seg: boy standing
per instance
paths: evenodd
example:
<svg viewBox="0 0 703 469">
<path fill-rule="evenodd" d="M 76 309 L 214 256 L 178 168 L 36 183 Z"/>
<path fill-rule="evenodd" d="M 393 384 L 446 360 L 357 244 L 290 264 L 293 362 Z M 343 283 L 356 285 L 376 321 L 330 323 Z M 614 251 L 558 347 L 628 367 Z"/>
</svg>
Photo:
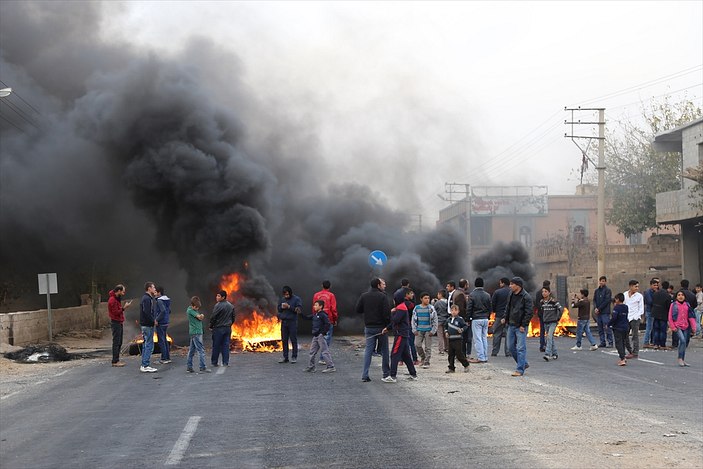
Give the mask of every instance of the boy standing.
<svg viewBox="0 0 703 469">
<path fill-rule="evenodd" d="M 310 357 L 309 366 L 303 371 L 310 372 L 315 372 L 316 355 L 320 350 L 321 358 L 326 365 L 326 369 L 321 372 L 325 373 L 334 372 L 336 371 L 325 337 L 331 326 L 329 318 L 327 314 L 324 310 L 324 301 L 320 300 L 316 300 L 313 304 L 312 327 L 312 340 L 310 348 Z"/>
<path fill-rule="evenodd" d="M 390 375 L 380 380 L 386 383 L 396 383 L 396 379 L 398 364 L 401 360 L 405 363 L 410 374 L 408 379 L 413 380 L 417 380 L 416 370 L 413 362 L 408 344 L 410 335 L 410 329 L 409 312 L 405 302 L 397 305 L 392 311 L 391 323 L 395 336 L 391 356 L 391 364 Z M 410 289 L 406 289 L 405 296 L 407 299 Z"/>
<path fill-rule="evenodd" d="M 429 293 L 424 292 L 420 294 L 421 304 L 417 305 L 413 310 L 412 317 L 412 333 L 419 338 L 419 342 L 415 345 L 421 361 L 422 368 L 429 368 L 430 364 L 432 341 L 432 335 L 436 334 L 438 326 L 438 321 L 437 314 L 433 306 L 429 304 L 430 300 Z"/>
<path fill-rule="evenodd" d="M 626 344 L 626 339 L 629 333 L 628 306 L 624 304 L 625 298 L 623 293 L 619 293 L 615 295 L 614 300 L 615 304 L 609 326 L 612 328 L 616 347 L 620 359 L 617 364 L 620 366 L 624 366 L 627 364 L 625 352 Z"/>
<path fill-rule="evenodd" d="M 582 350 L 581 345 L 583 333 L 584 331 L 591 346 L 589 350 L 593 351 L 599 349 L 592 334 L 591 333 L 589 324 L 590 320 L 590 302 L 588 298 L 589 293 L 587 289 L 581 289 L 579 292 L 579 296 L 574 295 L 571 306 L 578 309 L 578 316 L 576 345 L 570 349 L 578 351 Z"/>
<path fill-rule="evenodd" d="M 558 323 L 562 315 L 563 308 L 560 304 L 551 294 L 550 287 L 546 286 L 541 289 L 542 298 L 539 304 L 544 326 L 546 330 L 546 349 L 543 358 L 547 363 L 550 359 L 554 360 L 558 359 L 558 354 L 554 338 L 554 334 Z"/>
<path fill-rule="evenodd" d="M 197 350 L 199 356 L 200 372 L 209 373 L 212 371 L 206 368 L 205 353 L 203 343 L 203 330 L 202 321 L 204 318 L 204 314 L 199 312 L 201 305 L 201 301 L 197 296 L 191 297 L 191 304 L 187 309 L 187 313 L 189 324 L 190 346 L 187 358 L 187 373 L 194 373 L 193 364 L 193 356 Z"/>
<path fill-rule="evenodd" d="M 463 351 L 463 332 L 468 327 L 465 321 L 459 315 L 459 309 L 458 305 L 452 305 L 450 311 L 451 316 L 446 324 L 447 330 L 445 335 L 448 340 L 448 369 L 446 373 L 455 373 L 455 358 L 459 360 L 464 367 L 465 372 L 469 372 L 469 363 Z"/>
</svg>

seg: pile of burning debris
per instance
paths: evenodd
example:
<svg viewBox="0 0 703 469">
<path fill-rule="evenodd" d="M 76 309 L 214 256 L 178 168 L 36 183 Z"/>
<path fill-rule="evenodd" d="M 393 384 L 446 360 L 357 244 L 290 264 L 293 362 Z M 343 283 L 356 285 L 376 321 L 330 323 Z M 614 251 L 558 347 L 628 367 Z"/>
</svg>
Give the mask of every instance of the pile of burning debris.
<svg viewBox="0 0 703 469">
<path fill-rule="evenodd" d="M 20 350 L 6 353 L 5 352 L 4 357 L 11 360 L 22 363 L 44 363 L 60 361 L 66 361 L 78 358 L 85 358 L 80 354 L 71 354 L 63 347 L 54 343 L 43 345 L 30 345 Z"/>
</svg>

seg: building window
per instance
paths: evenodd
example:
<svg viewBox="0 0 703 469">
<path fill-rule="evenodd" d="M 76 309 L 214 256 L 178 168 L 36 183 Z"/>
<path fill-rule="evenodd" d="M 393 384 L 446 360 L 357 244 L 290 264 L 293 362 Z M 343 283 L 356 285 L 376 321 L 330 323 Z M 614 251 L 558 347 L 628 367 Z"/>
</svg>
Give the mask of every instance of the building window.
<svg viewBox="0 0 703 469">
<path fill-rule="evenodd" d="M 585 230 L 584 226 L 580 225 L 576 225 L 573 230 L 573 234 L 574 244 L 577 245 L 584 245 L 585 243 Z"/>
<path fill-rule="evenodd" d="M 490 245 L 492 241 L 492 217 L 471 217 L 470 225 L 471 239 L 471 245 L 477 246 Z"/>
<path fill-rule="evenodd" d="M 520 229 L 519 237 L 520 241 L 526 248 L 530 248 L 531 246 L 531 231 L 530 227 L 524 226 L 523 225 Z"/>
</svg>

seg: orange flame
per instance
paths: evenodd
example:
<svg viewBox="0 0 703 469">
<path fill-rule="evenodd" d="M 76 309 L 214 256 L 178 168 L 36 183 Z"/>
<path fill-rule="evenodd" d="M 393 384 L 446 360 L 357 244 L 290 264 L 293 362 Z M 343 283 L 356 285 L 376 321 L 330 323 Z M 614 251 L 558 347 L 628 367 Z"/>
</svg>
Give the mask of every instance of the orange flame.
<svg viewBox="0 0 703 469">
<path fill-rule="evenodd" d="M 223 275 L 221 278 L 220 289 L 225 290 L 228 294 L 228 296 L 232 296 L 239 291 L 241 278 L 238 273 L 230 273 L 232 274 Z"/>
<path fill-rule="evenodd" d="M 140 334 L 135 340 L 136 343 L 143 343 L 144 340 L 142 335 Z M 156 332 L 154 332 L 153 337 L 153 341 L 154 343 L 158 343 L 158 337 Z M 173 341 L 171 337 L 167 332 L 166 336 L 167 338 L 167 342 L 172 343 L 173 343 Z"/>
<path fill-rule="evenodd" d="M 264 315 L 254 311 L 251 318 L 244 319 L 236 322 L 232 326 L 231 338 L 241 340 L 242 344 L 242 350 L 262 352 L 274 352 L 282 350 L 281 337 L 281 324 L 277 317 L 265 317 Z"/>
<path fill-rule="evenodd" d="M 557 325 L 554 335 L 557 336 L 564 336 L 575 337 L 575 335 L 568 330 L 568 327 L 577 327 L 577 322 L 570 317 L 568 308 L 564 308 L 562 316 Z M 535 314 L 531 320 L 528 331 L 528 337 L 537 337 L 540 333 L 539 319 Z"/>
</svg>

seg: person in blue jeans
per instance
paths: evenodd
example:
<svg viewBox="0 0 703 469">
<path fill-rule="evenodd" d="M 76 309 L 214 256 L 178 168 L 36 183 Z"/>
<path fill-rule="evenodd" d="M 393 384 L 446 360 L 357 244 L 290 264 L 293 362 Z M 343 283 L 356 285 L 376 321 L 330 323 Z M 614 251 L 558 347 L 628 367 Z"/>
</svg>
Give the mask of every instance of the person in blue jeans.
<svg viewBox="0 0 703 469">
<path fill-rule="evenodd" d="M 581 346 L 583 333 L 585 332 L 587 339 L 591 345 L 590 349 L 591 351 L 599 349 L 590 330 L 590 302 L 588 298 L 588 289 L 581 289 L 578 296 L 574 296 L 571 304 L 572 308 L 578 308 L 578 317 L 576 339 L 576 345 L 570 349 L 578 351 L 582 350 Z"/>
<path fill-rule="evenodd" d="M 142 351 L 142 355 L 140 371 L 146 373 L 158 372 L 158 370 L 150 366 L 150 361 L 153 349 L 153 340 L 154 328 L 156 325 L 155 314 L 156 304 L 155 299 L 156 291 L 154 282 L 145 282 L 145 292 L 140 303 L 140 325 L 143 338 Z"/>
<path fill-rule="evenodd" d="M 645 291 L 643 295 L 645 307 L 645 315 L 646 325 L 643 348 L 654 348 L 653 339 L 653 334 L 652 332 L 654 319 L 652 315 L 652 310 L 653 296 L 660 288 L 660 279 L 655 277 L 650 280 L 650 288 Z"/>
<path fill-rule="evenodd" d="M 533 313 L 533 302 L 531 297 L 523 288 L 524 282 L 521 277 L 516 276 L 511 279 L 509 284 L 511 292 L 508 300 L 507 311 L 507 316 L 500 321 L 508 326 L 507 338 L 510 353 L 516 362 L 517 366 L 516 371 L 511 374 L 515 377 L 523 376 L 529 365 L 527 358 L 526 339 L 528 329 Z"/>
<path fill-rule="evenodd" d="M 210 320 L 210 328 L 212 331 L 212 342 L 211 365 L 217 367 L 220 356 L 222 357 L 222 366 L 229 366 L 230 350 L 231 330 L 235 317 L 233 305 L 227 301 L 227 291 L 221 290 L 216 295 L 216 304 L 213 310 Z"/>
<path fill-rule="evenodd" d="M 599 286 L 595 290 L 593 299 L 594 313 L 597 323 L 600 342 L 598 347 L 605 347 L 612 348 L 614 345 L 614 339 L 612 329 L 609 325 L 611 317 L 611 313 L 612 293 L 611 289 L 607 287 L 607 280 L 606 276 L 599 277 Z"/>
<path fill-rule="evenodd" d="M 193 358 L 196 350 L 199 356 L 199 366 L 200 372 L 210 373 L 210 370 L 206 368 L 205 353 L 203 343 L 203 330 L 202 321 L 204 318 L 204 314 L 200 313 L 201 301 L 197 296 L 191 297 L 190 305 L 187 309 L 187 314 L 189 325 L 190 345 L 187 357 L 187 372 L 194 373 L 193 364 Z"/>
<path fill-rule="evenodd" d="M 390 328 L 391 310 L 391 299 L 385 292 L 386 282 L 380 278 L 373 278 L 370 283 L 370 289 L 361 295 L 356 304 L 355 309 L 356 314 L 362 314 L 364 322 L 365 348 L 362 382 L 370 382 L 369 371 L 372 357 L 376 349 L 381 354 L 383 378 L 390 376 L 390 368 L 387 332 Z"/>
</svg>

